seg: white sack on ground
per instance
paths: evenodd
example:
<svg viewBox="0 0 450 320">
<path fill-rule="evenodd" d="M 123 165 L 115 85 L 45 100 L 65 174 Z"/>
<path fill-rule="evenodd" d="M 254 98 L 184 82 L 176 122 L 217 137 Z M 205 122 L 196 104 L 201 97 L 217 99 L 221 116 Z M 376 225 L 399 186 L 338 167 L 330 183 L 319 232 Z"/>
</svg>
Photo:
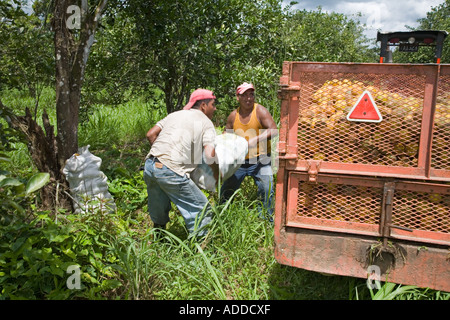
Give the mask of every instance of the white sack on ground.
<svg viewBox="0 0 450 320">
<path fill-rule="evenodd" d="M 219 171 L 223 181 L 224 181 L 231 177 L 245 160 L 248 150 L 248 144 L 245 138 L 229 133 L 226 133 L 216 136 L 215 143 L 215 149 L 217 160 L 218 158 Z M 203 189 L 211 191 L 215 191 L 216 183 L 216 179 L 214 178 L 212 169 L 206 164 L 202 162 L 190 175 L 191 179 L 196 183 L 196 185 Z"/>
<path fill-rule="evenodd" d="M 75 213 L 84 213 L 94 210 L 101 210 L 104 212 L 110 212 L 116 209 L 114 201 L 108 190 L 107 179 L 106 175 L 100 170 L 102 159 L 89 152 L 89 145 L 79 149 L 79 153 L 72 155 L 66 162 L 63 172 L 70 186 L 71 194 L 74 199 L 74 205 Z"/>
</svg>

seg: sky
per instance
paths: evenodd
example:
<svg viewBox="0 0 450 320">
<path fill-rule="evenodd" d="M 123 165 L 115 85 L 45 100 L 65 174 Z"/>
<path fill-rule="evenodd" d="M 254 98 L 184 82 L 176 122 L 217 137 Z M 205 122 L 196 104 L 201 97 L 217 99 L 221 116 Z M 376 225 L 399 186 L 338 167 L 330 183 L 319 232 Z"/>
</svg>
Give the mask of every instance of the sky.
<svg viewBox="0 0 450 320">
<path fill-rule="evenodd" d="M 425 18 L 427 12 L 431 11 L 431 8 L 435 7 L 445 2 L 445 0 L 428 0 L 426 1 L 420 0 L 342 0 L 295 0 L 299 3 L 292 8 L 296 9 L 309 11 L 316 10 L 320 5 L 323 11 L 341 13 L 358 20 L 367 26 L 365 34 L 369 38 L 376 38 L 377 31 L 409 31 L 405 26 L 418 27 L 417 19 Z M 284 0 L 284 4 L 289 4 L 292 0 Z M 361 13 L 361 18 L 355 15 Z"/>
</svg>

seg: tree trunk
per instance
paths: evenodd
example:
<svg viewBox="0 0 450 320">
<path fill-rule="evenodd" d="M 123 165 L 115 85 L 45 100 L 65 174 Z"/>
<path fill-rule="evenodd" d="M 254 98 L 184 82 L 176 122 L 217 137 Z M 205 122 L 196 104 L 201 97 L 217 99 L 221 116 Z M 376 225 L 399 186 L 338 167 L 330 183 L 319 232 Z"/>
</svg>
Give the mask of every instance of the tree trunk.
<svg viewBox="0 0 450 320">
<path fill-rule="evenodd" d="M 187 91 L 188 77 L 185 75 L 178 75 L 177 70 L 175 66 L 175 62 L 169 57 L 169 52 L 167 55 L 169 60 L 168 67 L 168 74 L 164 83 L 164 87 L 162 88 L 165 94 L 165 101 L 167 113 L 169 114 L 177 110 L 181 110 L 184 106 L 183 102 L 186 97 L 188 101 L 190 96 L 190 95 Z"/>
<path fill-rule="evenodd" d="M 44 130 L 36 123 L 27 107 L 25 116 L 16 117 L 13 122 L 15 126 L 25 133 L 29 142 L 28 146 L 33 161 L 40 172 L 49 172 L 53 182 L 41 191 L 44 208 L 50 208 L 56 204 L 65 207 L 68 193 L 60 193 L 68 186 L 62 171 L 67 160 L 78 151 L 78 133 L 79 111 L 81 96 L 81 90 L 88 58 L 94 39 L 95 32 L 106 4 L 108 0 L 99 0 L 96 8 L 91 12 L 88 7 L 87 0 L 81 0 L 82 9 L 77 6 L 78 2 L 71 0 L 56 0 L 54 10 L 52 25 L 54 31 L 56 96 L 57 130 L 57 137 L 54 136 L 53 126 L 51 126 L 46 111 L 43 115 Z M 68 6 L 73 6 L 79 9 L 80 17 L 80 24 L 75 27 L 67 21 L 74 15 Z"/>
<path fill-rule="evenodd" d="M 72 16 L 72 12 L 67 12 L 69 6 L 78 3 L 73 1 L 59 0 L 55 2 L 53 25 L 54 31 L 55 59 L 56 71 L 55 73 L 56 90 L 57 131 L 58 155 L 58 160 L 62 168 L 69 157 L 78 151 L 78 133 L 79 111 L 81 95 L 81 90 L 88 58 L 94 40 L 94 36 L 102 13 L 107 1 L 105 0 L 100 1 L 94 13 L 90 13 L 87 5 L 87 1 L 82 1 L 82 8 L 79 8 L 80 17 L 78 17 L 80 22 L 79 26 L 74 26 L 68 23 Z M 78 31 L 79 35 L 76 40 L 73 31 Z M 79 28 L 79 30 L 74 30 L 74 28 Z"/>
<path fill-rule="evenodd" d="M 50 175 L 50 183 L 43 187 L 40 191 L 42 205 L 44 209 L 50 209 L 56 207 L 70 209 L 71 204 L 66 193 L 62 192 L 70 190 L 62 174 L 60 166 L 57 159 L 58 149 L 56 139 L 54 133 L 54 128 L 50 123 L 48 116 L 45 110 L 42 116 L 44 130 L 41 128 L 33 118 L 29 108 L 26 108 L 26 112 L 25 116 L 16 116 L 11 118 L 11 123 L 14 128 L 24 133 L 27 138 L 28 144 L 27 146 L 33 162 L 36 166 L 39 172 L 48 172 Z"/>
</svg>

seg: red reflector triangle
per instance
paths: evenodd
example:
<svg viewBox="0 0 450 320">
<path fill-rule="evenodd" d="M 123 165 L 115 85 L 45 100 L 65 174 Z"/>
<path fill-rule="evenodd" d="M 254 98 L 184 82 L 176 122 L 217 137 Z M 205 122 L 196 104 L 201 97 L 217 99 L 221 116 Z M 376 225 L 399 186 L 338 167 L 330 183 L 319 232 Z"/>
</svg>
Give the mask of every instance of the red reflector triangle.
<svg viewBox="0 0 450 320">
<path fill-rule="evenodd" d="M 363 93 L 347 115 L 347 120 L 351 121 L 372 122 L 382 122 L 382 117 L 369 91 L 365 90 Z"/>
</svg>

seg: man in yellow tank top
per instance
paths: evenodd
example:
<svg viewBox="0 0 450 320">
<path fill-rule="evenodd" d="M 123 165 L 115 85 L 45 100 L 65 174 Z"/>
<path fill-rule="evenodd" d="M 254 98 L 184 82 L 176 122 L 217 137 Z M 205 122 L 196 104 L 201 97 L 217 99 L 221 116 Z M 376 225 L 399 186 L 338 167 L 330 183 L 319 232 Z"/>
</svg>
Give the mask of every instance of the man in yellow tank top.
<svg viewBox="0 0 450 320">
<path fill-rule="evenodd" d="M 244 164 L 242 164 L 235 174 L 224 182 L 221 188 L 221 200 L 225 201 L 232 196 L 234 192 L 238 189 L 246 176 L 252 176 L 258 189 L 258 196 L 262 204 L 260 211 L 260 216 L 267 216 L 272 222 L 273 209 L 274 185 L 270 154 L 271 150 L 270 143 L 270 139 L 274 137 L 278 134 L 277 126 L 271 114 L 266 108 L 259 104 L 255 103 L 255 89 L 253 85 L 248 83 L 244 83 L 237 87 L 236 93 L 239 106 L 236 110 L 232 111 L 227 120 L 226 127 L 226 131 L 234 133 L 245 138 L 248 142 L 249 150 Z"/>
</svg>

